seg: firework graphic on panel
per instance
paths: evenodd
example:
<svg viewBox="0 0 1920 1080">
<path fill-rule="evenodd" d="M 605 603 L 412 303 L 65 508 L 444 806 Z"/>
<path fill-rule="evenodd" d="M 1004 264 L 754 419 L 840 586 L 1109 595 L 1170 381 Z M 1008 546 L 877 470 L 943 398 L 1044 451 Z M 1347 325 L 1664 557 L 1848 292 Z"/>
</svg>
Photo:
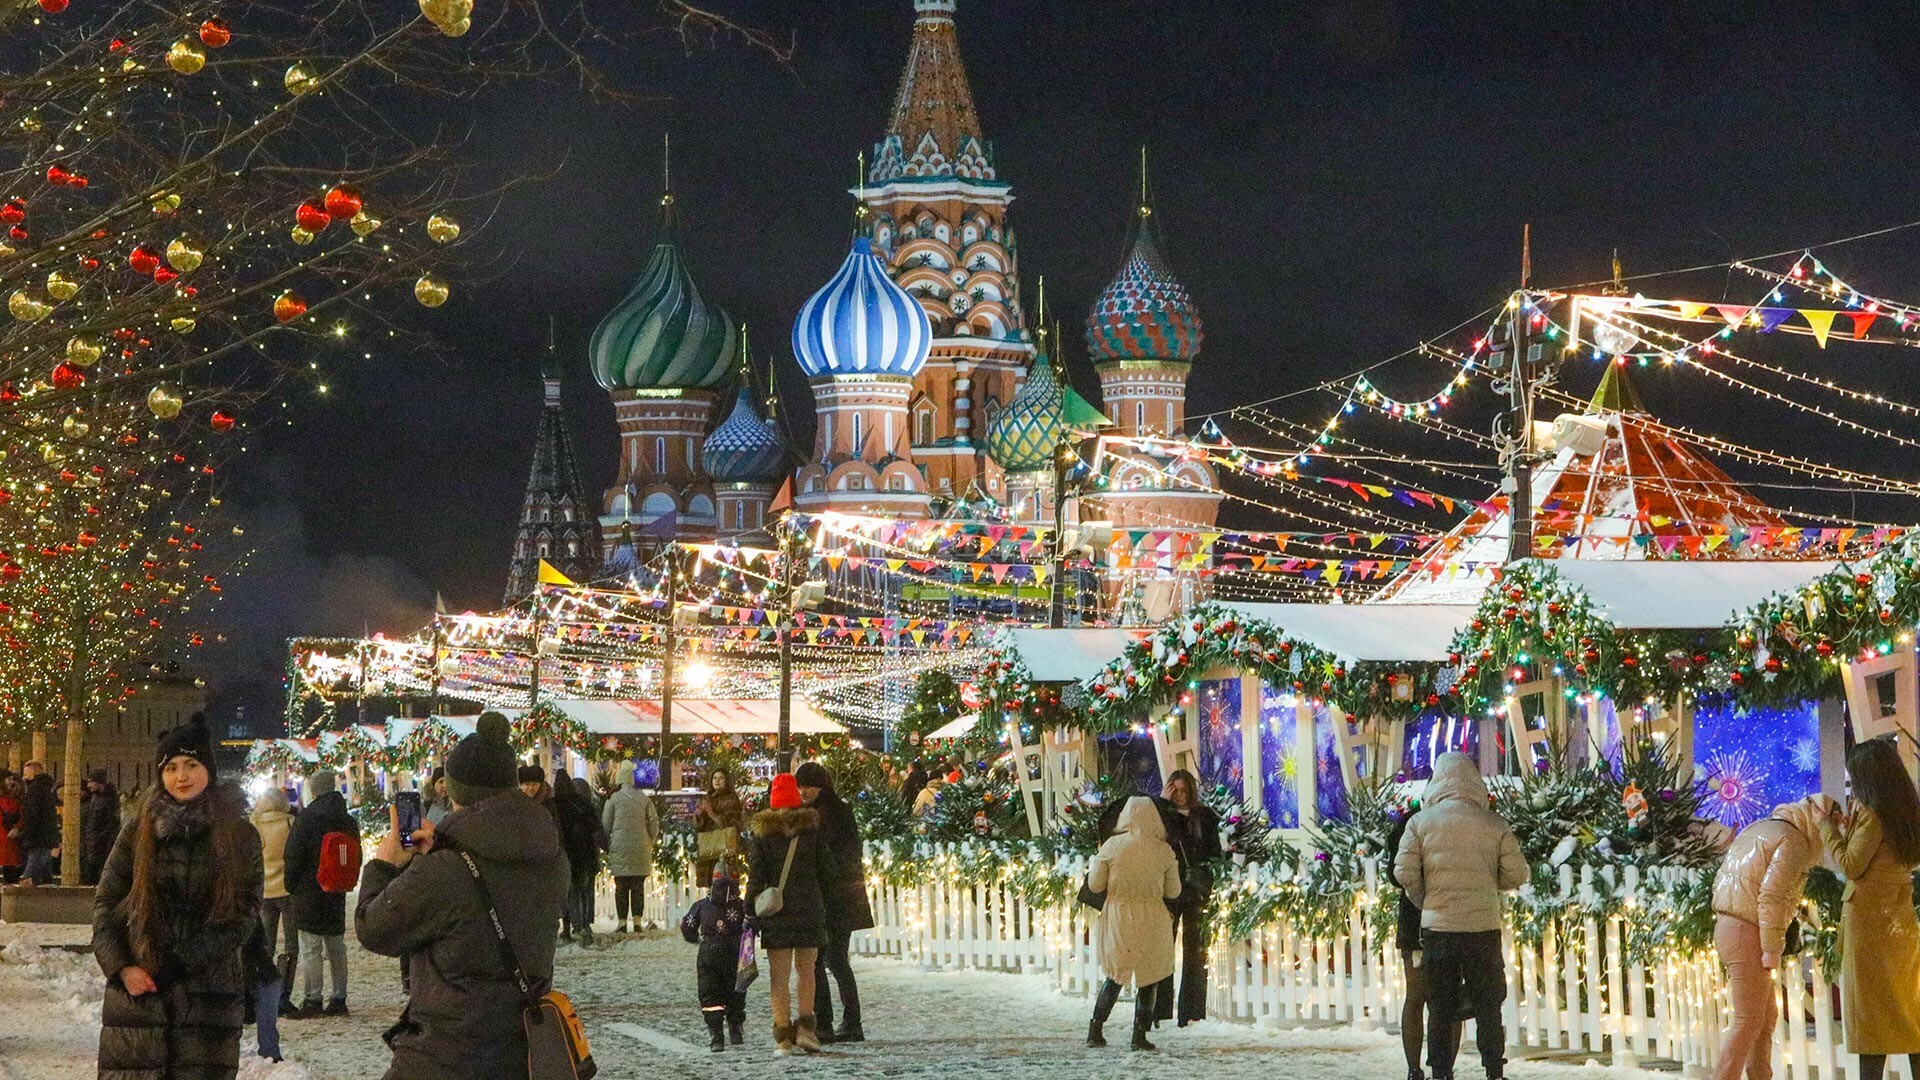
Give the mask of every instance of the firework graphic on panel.
<svg viewBox="0 0 1920 1080">
<path fill-rule="evenodd" d="M 1261 688 L 1259 731 L 1262 806 L 1272 826 L 1278 828 L 1297 828 L 1300 824 L 1297 768 L 1295 754 L 1297 735 L 1293 698 L 1290 693 L 1284 694 L 1263 681 Z"/>
<path fill-rule="evenodd" d="M 1335 719 L 1329 708 L 1323 705 L 1314 709 L 1314 726 L 1316 777 L 1316 810 L 1320 821 L 1346 821 L 1349 815 L 1348 795 L 1339 757 L 1338 743 L 1335 734 Z"/>
<path fill-rule="evenodd" d="M 1474 719 L 1449 716 L 1436 709 L 1428 709 L 1405 725 L 1405 729 L 1400 780 L 1424 780 L 1431 776 L 1434 759 L 1442 753 L 1457 751 L 1478 759 L 1478 723 Z"/>
<path fill-rule="evenodd" d="M 1700 764 L 1698 789 L 1703 814 L 1736 830 L 1765 816 L 1776 807 L 1820 791 L 1819 719 L 1817 703 L 1806 702 L 1779 708 L 1743 708 L 1725 704 L 1702 703 L 1695 711 L 1695 759 Z"/>
<path fill-rule="evenodd" d="M 1237 793 L 1243 789 L 1244 769 L 1240 723 L 1242 700 L 1240 679 L 1236 678 L 1202 681 L 1199 690 L 1199 765 L 1202 779 L 1210 785 L 1225 786 L 1231 792 Z"/>
</svg>

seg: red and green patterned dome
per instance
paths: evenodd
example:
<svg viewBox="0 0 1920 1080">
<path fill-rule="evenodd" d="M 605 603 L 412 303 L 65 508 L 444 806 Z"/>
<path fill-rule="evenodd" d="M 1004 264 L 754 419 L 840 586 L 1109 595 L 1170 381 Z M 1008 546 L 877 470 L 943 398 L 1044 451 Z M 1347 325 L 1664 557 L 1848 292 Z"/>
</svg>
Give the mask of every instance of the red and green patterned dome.
<svg viewBox="0 0 1920 1080">
<path fill-rule="evenodd" d="M 1200 350 L 1203 338 L 1200 312 L 1184 285 L 1171 273 L 1154 240 L 1147 213 L 1143 209 L 1132 247 L 1117 276 L 1099 296 L 1088 318 L 1086 338 L 1091 358 L 1097 363 L 1136 360 L 1192 361 Z"/>
</svg>

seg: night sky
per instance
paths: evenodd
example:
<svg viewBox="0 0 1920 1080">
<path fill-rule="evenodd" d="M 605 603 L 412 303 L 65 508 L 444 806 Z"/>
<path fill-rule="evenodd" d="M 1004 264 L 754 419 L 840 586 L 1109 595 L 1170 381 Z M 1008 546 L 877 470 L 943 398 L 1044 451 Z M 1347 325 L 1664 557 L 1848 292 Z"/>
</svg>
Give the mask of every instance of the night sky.
<svg viewBox="0 0 1920 1080">
<path fill-rule="evenodd" d="M 1204 311 L 1206 343 L 1192 377 L 1188 412 L 1202 413 L 1303 388 L 1389 357 L 1499 301 L 1518 284 L 1520 226 L 1532 223 L 1535 286 L 1603 279 L 1616 245 L 1630 275 L 1763 254 L 1920 219 L 1920 47 L 1896 4 L 1548 5 L 1220 0 L 961 0 L 957 26 L 981 120 L 1016 199 L 1011 213 L 1027 290 L 1044 274 L 1076 383 L 1096 387 L 1078 334 L 1087 306 L 1120 264 L 1142 142 L 1150 147 L 1155 206 L 1171 260 Z M 569 86 L 516 86 L 447 117 L 472 131 L 468 149 L 498 177 L 558 170 L 557 178 L 519 190 L 473 243 L 508 269 L 464 283 L 435 319 L 449 358 L 394 354 L 332 369 L 326 398 L 295 391 L 291 426 L 264 435 L 230 497 L 257 548 L 252 572 L 230 588 L 217 619 L 229 642 L 205 657 L 223 724 L 239 704 L 259 723 L 277 717 L 285 636 L 416 629 L 439 589 L 453 610 L 498 606 L 539 408 L 538 363 L 552 316 L 569 379 L 567 406 L 594 493 L 612 481 L 616 440 L 610 403 L 586 372 L 586 338 L 643 267 L 657 232 L 661 132 L 671 130 L 683 249 L 704 294 L 750 326 L 757 359 L 780 364 L 789 408 L 810 429 L 807 400 L 786 343 L 793 313 L 844 257 L 856 156 L 883 132 L 911 31 L 909 0 L 711 0 L 710 7 L 798 41 L 790 67 L 732 41 L 687 50 L 667 35 L 635 35 L 606 61 L 625 89 L 659 95 L 640 105 L 595 104 Z M 1750 406 L 1695 377 L 1656 372 L 1640 384 L 1652 411 L 1727 437 L 1904 476 L 1912 453 Z M 1880 295 L 1920 300 L 1919 230 L 1823 251 L 1827 264 Z M 1802 338 L 1769 357 L 1895 393 L 1914 354 L 1886 348 L 1817 351 Z M 1645 284 L 1648 294 L 1752 303 L 1763 289 L 1723 270 Z M 1920 519 L 1912 505 L 1801 494 L 1779 501 L 1882 520 Z M 1421 398 L 1445 379 L 1436 363 L 1412 359 L 1377 373 L 1388 391 Z M 1333 403 L 1314 395 L 1283 404 L 1283 414 L 1317 424 Z M 1406 448 L 1407 436 L 1377 422 L 1367 435 Z M 1569 370 L 1569 389 L 1590 390 L 1592 370 Z"/>
</svg>

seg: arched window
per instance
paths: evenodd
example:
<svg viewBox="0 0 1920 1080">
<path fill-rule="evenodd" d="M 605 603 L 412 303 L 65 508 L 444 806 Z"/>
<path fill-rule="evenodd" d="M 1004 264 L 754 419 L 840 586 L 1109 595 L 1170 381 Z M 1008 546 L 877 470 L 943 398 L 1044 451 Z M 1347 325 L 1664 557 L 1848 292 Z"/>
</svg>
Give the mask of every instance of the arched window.
<svg viewBox="0 0 1920 1080">
<path fill-rule="evenodd" d="M 863 438 L 863 413 L 856 412 L 851 416 L 852 450 L 853 455 L 857 457 L 862 455 L 864 451 Z"/>
<path fill-rule="evenodd" d="M 1145 407 L 1144 402 L 1135 402 L 1135 417 L 1134 422 L 1135 434 L 1145 434 L 1146 429 L 1145 418 Z"/>
<path fill-rule="evenodd" d="M 733 527 L 737 530 L 741 530 L 745 528 L 745 501 L 736 501 L 734 504 L 734 518 Z"/>
<path fill-rule="evenodd" d="M 667 466 L 666 443 L 664 437 L 655 437 L 655 471 L 656 475 L 666 474 Z"/>
</svg>

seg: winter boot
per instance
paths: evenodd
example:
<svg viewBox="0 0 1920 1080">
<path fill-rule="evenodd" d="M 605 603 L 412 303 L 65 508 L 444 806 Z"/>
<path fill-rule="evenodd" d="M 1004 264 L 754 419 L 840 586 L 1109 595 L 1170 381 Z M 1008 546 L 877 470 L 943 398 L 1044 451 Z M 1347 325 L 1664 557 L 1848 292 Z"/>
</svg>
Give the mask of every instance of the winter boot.
<svg viewBox="0 0 1920 1080">
<path fill-rule="evenodd" d="M 580 944 L 584 947 L 591 947 L 594 943 L 595 937 L 595 933 L 591 926 L 582 926 L 578 932 L 578 939 Z"/>
<path fill-rule="evenodd" d="M 739 1020 L 728 1020 L 727 1025 L 727 1032 L 730 1043 L 736 1046 L 742 1045 L 744 1040 L 743 1022 Z"/>
<path fill-rule="evenodd" d="M 331 1017 L 346 1017 L 350 1015 L 344 998 L 332 998 L 321 1012 L 321 1015 Z"/>
<path fill-rule="evenodd" d="M 796 1044 L 804 1053 L 815 1054 L 820 1052 L 822 1045 L 817 1034 L 816 1018 L 810 1014 L 798 1017 L 796 1036 Z"/>
<path fill-rule="evenodd" d="M 300 1005 L 287 1014 L 286 1018 L 292 1020 L 300 1020 L 311 1019 L 323 1015 L 323 1009 L 320 1000 L 316 998 L 307 998 Z"/>
<path fill-rule="evenodd" d="M 1087 1048 L 1104 1048 L 1108 1045 L 1103 1035 L 1103 1022 L 1096 1019 L 1089 1022 L 1086 1044 Z"/>
<path fill-rule="evenodd" d="M 293 1011 L 292 996 L 296 963 L 296 956 L 283 953 L 276 957 L 275 961 L 281 984 L 278 1015 L 285 1018 Z"/>
<path fill-rule="evenodd" d="M 850 1014 L 845 1018 L 840 1026 L 834 1033 L 834 1043 L 863 1043 L 865 1039 L 862 1022 L 857 1015 Z"/>
<path fill-rule="evenodd" d="M 792 1054 L 796 1044 L 796 1030 L 794 1026 L 775 1024 L 773 1029 L 776 1043 L 776 1055 L 785 1056 Z"/>
<path fill-rule="evenodd" d="M 1409 1069 L 1408 1080 L 1426 1080 L 1426 1076 L 1422 1070 L 1418 1068 Z"/>
<path fill-rule="evenodd" d="M 726 1044 L 724 1028 L 724 1013 L 709 1011 L 702 1013 L 710 1035 L 709 1048 L 710 1052 L 722 1052 Z"/>
<path fill-rule="evenodd" d="M 1130 1044 L 1130 1051 L 1157 1051 L 1157 1046 L 1148 1041 L 1147 1034 L 1151 1025 L 1142 1025 L 1137 1023 L 1134 1027 Z"/>
<path fill-rule="evenodd" d="M 1157 1047 L 1148 1040 L 1147 1036 L 1156 1020 L 1155 1009 L 1156 992 L 1154 987 L 1144 987 L 1136 990 L 1136 1003 L 1130 1051 L 1156 1051 Z"/>
</svg>

